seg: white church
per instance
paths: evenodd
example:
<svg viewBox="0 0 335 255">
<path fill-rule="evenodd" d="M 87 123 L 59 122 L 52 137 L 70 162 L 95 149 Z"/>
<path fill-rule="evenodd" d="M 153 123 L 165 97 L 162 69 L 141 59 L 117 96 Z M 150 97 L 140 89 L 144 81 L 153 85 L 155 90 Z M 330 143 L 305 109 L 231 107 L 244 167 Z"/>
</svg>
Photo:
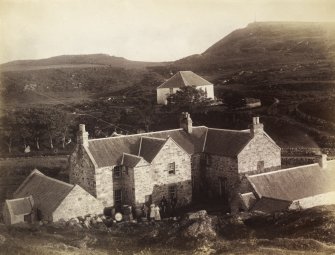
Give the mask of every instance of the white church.
<svg viewBox="0 0 335 255">
<path fill-rule="evenodd" d="M 168 96 L 175 93 L 182 87 L 189 86 L 193 86 L 204 91 L 208 98 L 214 99 L 214 91 L 213 84 L 196 74 L 191 71 L 179 71 L 169 79 L 162 84 L 157 88 L 157 104 L 166 105 Z"/>
</svg>

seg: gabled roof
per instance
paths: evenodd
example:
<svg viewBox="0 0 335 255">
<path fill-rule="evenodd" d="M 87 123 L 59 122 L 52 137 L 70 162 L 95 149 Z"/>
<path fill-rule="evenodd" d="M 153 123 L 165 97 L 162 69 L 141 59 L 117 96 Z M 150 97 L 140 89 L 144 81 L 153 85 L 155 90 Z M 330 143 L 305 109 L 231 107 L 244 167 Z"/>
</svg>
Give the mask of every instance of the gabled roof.
<svg viewBox="0 0 335 255">
<path fill-rule="evenodd" d="M 141 142 L 140 147 L 139 156 L 143 157 L 147 162 L 152 162 L 152 161 L 161 149 L 164 144 L 165 144 L 166 140 L 166 139 L 151 137 L 145 137 L 145 136 L 141 138 Z"/>
<path fill-rule="evenodd" d="M 141 142 L 141 138 L 155 138 L 166 139 L 170 137 L 189 154 L 192 154 L 202 152 L 207 130 L 207 127 L 193 127 L 191 135 L 189 134 L 182 129 L 169 130 L 154 132 L 132 135 L 89 140 L 89 145 L 87 149 L 91 154 L 99 168 L 121 164 L 123 155 L 123 153 L 135 155 L 139 154 Z M 152 158 L 152 154 L 157 153 L 157 148 L 151 152 L 147 151 L 150 149 L 149 143 L 153 144 L 154 142 L 145 139 L 145 144 L 142 153 L 145 157 Z"/>
<path fill-rule="evenodd" d="M 260 198 L 262 199 L 257 200 L 254 204 L 250 209 L 251 211 L 258 212 L 270 213 L 287 210 L 291 204 L 293 202 L 291 201 L 287 201 L 276 199 L 264 197 Z"/>
<path fill-rule="evenodd" d="M 286 169 L 249 176 L 247 177 L 255 191 L 260 198 L 264 197 L 269 198 L 287 201 L 292 201 L 325 193 L 335 191 L 335 160 L 327 162 L 328 166 L 327 169 L 321 169 L 319 164 L 313 164 L 307 165 Z"/>
<path fill-rule="evenodd" d="M 169 79 L 159 86 L 158 88 L 178 88 L 188 86 L 197 86 L 214 85 L 191 71 L 179 71 Z"/>
<path fill-rule="evenodd" d="M 18 198 L 32 195 L 35 204 L 37 208 L 46 213 L 52 214 L 55 210 L 75 186 L 55 179 L 47 176 L 35 169 L 24 181 L 20 186 L 14 193 L 14 197 Z"/>
<path fill-rule="evenodd" d="M 208 132 L 204 152 L 211 154 L 226 156 L 230 156 L 234 157 L 243 149 L 252 138 L 249 131 L 250 130 L 244 131 L 229 130 L 208 128 Z"/>
<path fill-rule="evenodd" d="M 124 153 L 123 156 L 123 158 L 121 164 L 126 166 L 128 167 L 132 167 L 132 168 L 136 166 L 141 160 L 142 158 L 139 156 L 137 156 L 129 154 Z"/>
<path fill-rule="evenodd" d="M 33 209 L 33 199 L 30 197 L 22 197 L 24 198 L 20 198 L 8 200 L 5 202 L 11 214 L 16 215 L 26 215 L 31 213 Z"/>
</svg>

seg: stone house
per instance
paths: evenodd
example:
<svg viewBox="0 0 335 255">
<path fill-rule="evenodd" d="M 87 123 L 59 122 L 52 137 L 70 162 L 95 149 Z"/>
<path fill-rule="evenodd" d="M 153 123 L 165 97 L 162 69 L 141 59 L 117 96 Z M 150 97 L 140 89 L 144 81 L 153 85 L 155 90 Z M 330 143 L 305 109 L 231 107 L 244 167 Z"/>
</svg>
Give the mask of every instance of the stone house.
<svg viewBox="0 0 335 255">
<path fill-rule="evenodd" d="M 36 216 L 37 220 L 43 220 L 53 222 L 57 221 L 61 219 L 66 220 L 80 216 L 84 216 L 88 214 L 102 214 L 104 209 L 101 203 L 78 185 L 72 185 L 47 176 L 46 176 L 39 171 L 35 169 L 23 182 L 15 192 L 13 197 L 18 199 L 31 196 L 34 202 L 34 207 L 36 211 Z"/>
<path fill-rule="evenodd" d="M 254 118 L 250 129 L 241 131 L 209 128 L 204 126 L 193 127 L 189 113 L 182 113 L 180 120 L 180 128 L 155 132 L 98 139 L 89 139 L 84 125 L 80 125 L 77 140 L 78 142 L 70 158 L 70 182 L 79 185 L 102 202 L 106 207 L 118 204 L 128 204 L 135 205 L 150 201 L 157 203 L 163 197 L 177 197 L 179 206 L 192 202 L 192 197 L 201 196 L 223 199 L 226 203 L 240 191 L 249 188 L 245 183 L 245 174 L 256 173 L 278 169 L 281 165 L 280 149 L 270 137 L 264 131 L 258 117 Z"/>
<path fill-rule="evenodd" d="M 30 197 L 25 197 L 21 198 L 6 200 L 3 209 L 3 218 L 5 225 L 9 225 L 26 222 L 31 223 L 34 219 L 35 215 L 34 208 L 34 201 L 31 195 Z"/>
<path fill-rule="evenodd" d="M 335 185 L 334 181 L 335 177 L 335 160 L 327 161 L 326 155 L 321 155 L 319 163 L 317 163 L 290 168 L 258 174 L 248 176 L 247 178 L 252 187 L 252 192 L 241 194 L 242 204 L 245 210 L 269 213 L 285 210 L 300 209 L 304 209 L 321 205 L 335 204 Z"/>
<path fill-rule="evenodd" d="M 206 94 L 208 98 L 214 99 L 214 89 L 213 84 L 204 79 L 191 71 L 179 71 L 169 79 L 162 84 L 157 88 L 157 104 L 166 105 L 168 96 L 175 93 L 183 87 L 188 86 L 193 86 L 197 89 L 203 90 Z"/>
</svg>

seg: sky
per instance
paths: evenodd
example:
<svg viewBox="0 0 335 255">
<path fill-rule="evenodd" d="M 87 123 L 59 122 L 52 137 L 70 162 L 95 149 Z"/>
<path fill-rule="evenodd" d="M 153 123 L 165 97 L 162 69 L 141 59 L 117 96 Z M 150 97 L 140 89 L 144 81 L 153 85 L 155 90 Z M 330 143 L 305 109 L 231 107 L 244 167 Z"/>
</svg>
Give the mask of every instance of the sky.
<svg viewBox="0 0 335 255">
<path fill-rule="evenodd" d="M 242 28 L 255 21 L 302 21 L 335 22 L 335 0 L 0 0 L 0 63 L 22 59 L 37 59 L 69 54 L 88 54 L 103 53 L 115 56 L 124 57 L 131 60 L 150 61 L 173 61 L 194 54 L 202 53 L 213 44 L 234 30 Z"/>
</svg>

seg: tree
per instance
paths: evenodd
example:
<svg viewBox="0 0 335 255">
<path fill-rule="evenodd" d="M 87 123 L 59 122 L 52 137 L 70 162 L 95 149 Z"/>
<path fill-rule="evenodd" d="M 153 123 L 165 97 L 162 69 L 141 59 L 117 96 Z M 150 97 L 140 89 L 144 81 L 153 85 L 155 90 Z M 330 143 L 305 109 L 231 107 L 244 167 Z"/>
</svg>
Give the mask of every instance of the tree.
<svg viewBox="0 0 335 255">
<path fill-rule="evenodd" d="M 224 103 L 228 108 L 233 109 L 240 107 L 241 107 L 245 104 L 243 102 L 244 96 L 242 93 L 234 91 L 228 91 L 230 92 L 223 93 L 221 96 L 221 98 Z"/>
<path fill-rule="evenodd" d="M 69 122 L 70 119 L 68 114 L 66 112 L 53 108 L 44 108 L 39 110 L 39 115 L 41 123 L 41 124 L 44 128 L 48 137 L 49 141 L 50 148 L 53 149 L 54 147 L 54 139 L 58 137 L 62 137 L 63 141 L 63 145 L 65 148 L 65 138 L 67 134 L 68 130 Z"/>
<path fill-rule="evenodd" d="M 1 133 L 3 137 L 8 148 L 8 153 L 11 153 L 12 151 L 12 145 L 17 133 L 17 128 L 16 130 L 17 124 L 17 119 L 15 113 L 15 111 L 9 111 L 5 113 L 5 114 L 2 118 L 2 124 Z"/>
<path fill-rule="evenodd" d="M 206 92 L 193 86 L 186 86 L 184 87 L 183 87 L 175 93 L 170 95 L 167 99 L 168 101 L 168 108 L 169 108 L 174 111 L 179 111 L 177 112 L 186 111 L 192 113 L 201 110 L 205 107 L 209 106 L 213 101 L 212 99 L 208 98 Z"/>
</svg>

